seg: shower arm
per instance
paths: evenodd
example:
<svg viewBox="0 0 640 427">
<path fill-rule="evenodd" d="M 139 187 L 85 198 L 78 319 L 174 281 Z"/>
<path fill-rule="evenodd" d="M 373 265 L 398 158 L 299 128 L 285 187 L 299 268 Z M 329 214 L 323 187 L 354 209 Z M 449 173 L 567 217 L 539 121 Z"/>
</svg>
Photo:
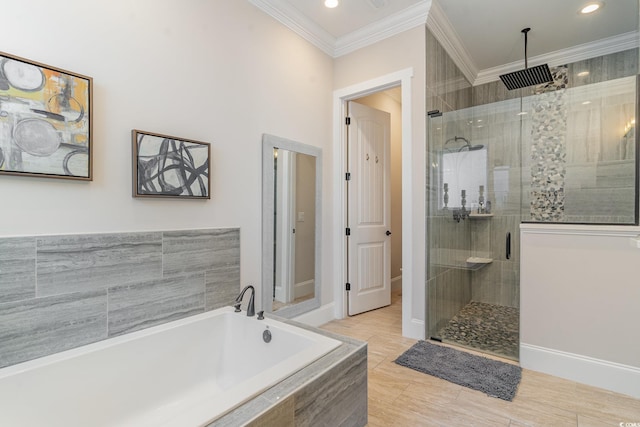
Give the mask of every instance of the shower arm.
<svg viewBox="0 0 640 427">
<path fill-rule="evenodd" d="M 527 52 L 528 40 L 528 32 L 532 29 L 530 28 L 526 28 L 521 31 L 523 34 L 524 32 L 525 43 L 524 43 L 525 63 L 525 69 L 528 69 L 528 56 Z"/>
</svg>

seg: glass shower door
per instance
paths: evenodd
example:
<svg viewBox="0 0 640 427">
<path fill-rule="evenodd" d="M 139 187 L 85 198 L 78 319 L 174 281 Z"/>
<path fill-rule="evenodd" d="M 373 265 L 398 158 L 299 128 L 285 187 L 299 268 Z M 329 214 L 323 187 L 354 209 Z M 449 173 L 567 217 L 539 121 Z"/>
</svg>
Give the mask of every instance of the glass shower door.
<svg viewBox="0 0 640 427">
<path fill-rule="evenodd" d="M 519 228 L 522 207 L 521 156 L 521 136 L 526 125 L 526 117 L 522 115 L 520 98 L 456 111 L 428 118 L 428 164 L 430 168 L 428 175 L 427 252 L 427 337 L 515 359 L 518 358 L 519 336 Z"/>
</svg>

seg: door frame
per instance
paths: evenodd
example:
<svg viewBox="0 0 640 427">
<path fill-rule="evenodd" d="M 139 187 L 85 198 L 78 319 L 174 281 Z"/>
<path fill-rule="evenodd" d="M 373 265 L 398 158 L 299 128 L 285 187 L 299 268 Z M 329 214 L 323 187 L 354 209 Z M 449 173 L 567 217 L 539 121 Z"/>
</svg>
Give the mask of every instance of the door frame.
<svg viewBox="0 0 640 427">
<path fill-rule="evenodd" d="M 402 100 L 402 250 L 402 335 L 411 337 L 425 335 L 423 330 L 417 331 L 412 322 L 411 304 L 413 289 L 413 264 L 411 255 L 414 242 L 412 230 L 413 213 L 412 180 L 412 88 L 413 68 L 408 68 L 334 91 L 333 97 L 333 121 L 334 125 L 333 146 L 333 183 L 334 187 L 333 220 L 334 243 L 333 247 L 334 283 L 334 316 L 338 319 L 344 318 L 347 312 L 345 282 L 346 284 L 346 212 L 347 204 L 345 187 L 346 159 L 346 145 L 347 135 L 345 122 L 347 102 L 395 87 L 401 86 Z"/>
</svg>

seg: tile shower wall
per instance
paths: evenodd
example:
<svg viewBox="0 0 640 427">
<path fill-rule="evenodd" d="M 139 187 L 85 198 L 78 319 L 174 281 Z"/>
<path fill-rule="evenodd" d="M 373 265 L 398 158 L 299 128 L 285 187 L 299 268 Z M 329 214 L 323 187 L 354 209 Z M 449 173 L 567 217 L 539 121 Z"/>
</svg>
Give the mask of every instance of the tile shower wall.
<svg viewBox="0 0 640 427">
<path fill-rule="evenodd" d="M 231 304 L 240 288 L 240 249 L 239 228 L 195 230 L 0 238 L 0 360 L 0 368 L 211 310 Z"/>
<path fill-rule="evenodd" d="M 518 308 L 519 304 L 519 227 L 521 215 L 521 171 L 520 166 L 522 139 L 519 112 L 521 103 L 515 99 L 496 104 L 473 107 L 473 118 L 483 120 L 473 128 L 472 136 L 474 143 L 483 144 L 487 147 L 487 159 L 488 169 L 486 199 L 492 203 L 493 217 L 472 219 L 471 224 L 471 238 L 472 256 L 491 258 L 493 262 L 471 273 L 471 286 L 472 300 L 484 303 Z M 511 257 L 507 260 L 506 251 L 507 232 L 511 237 Z"/>
<path fill-rule="evenodd" d="M 539 115 L 529 103 L 537 97 L 531 97 L 539 87 L 508 91 L 500 81 L 472 87 L 473 106 L 485 105 L 489 108 L 507 100 L 518 101 L 523 98 L 522 108 L 533 113 L 523 119 L 522 124 L 514 123 L 514 129 L 522 133 L 522 188 L 526 189 L 522 195 L 522 221 L 559 221 L 585 223 L 633 223 L 635 192 L 633 176 L 635 169 L 635 128 L 626 136 L 614 135 L 613 131 L 624 128 L 625 123 L 616 122 L 624 117 L 633 118 L 635 98 L 634 92 L 606 93 L 599 104 L 588 99 L 578 99 L 578 95 L 572 94 L 571 103 L 562 109 L 557 98 L 554 103 L 566 117 L 564 140 L 561 146 L 564 158 L 540 146 L 541 139 L 537 127 L 549 122 L 551 113 L 541 108 Z M 567 92 L 581 87 L 591 95 L 600 96 L 594 84 L 608 81 L 635 77 L 638 72 L 638 57 L 636 48 L 565 65 L 568 74 L 560 89 L 568 88 Z M 547 166 L 558 172 L 546 174 L 554 181 L 548 187 L 540 174 Z M 549 137 L 561 137 L 557 127 L 548 133 Z M 532 125 L 532 116 L 537 116 L 536 125 Z M 542 96 L 556 97 L 560 94 L 546 94 Z M 557 209 L 550 209 L 554 202 Z"/>
<path fill-rule="evenodd" d="M 427 171 L 426 199 L 428 204 L 427 225 L 427 295 L 428 299 L 427 318 L 429 327 L 428 336 L 437 336 L 437 332 L 471 299 L 471 279 L 469 271 L 459 268 L 459 264 L 464 262 L 471 252 L 470 226 L 469 221 L 454 222 L 451 211 L 438 210 L 437 200 L 438 194 L 437 183 Z M 431 32 L 427 28 L 426 35 L 427 62 L 426 66 L 427 98 L 427 111 L 438 110 L 444 113 L 466 108 L 471 105 L 472 97 L 471 85 Z M 438 133 L 434 129 L 430 129 L 427 144 L 429 155 L 434 155 L 441 150 L 446 139 L 455 135 L 462 136 L 462 129 L 449 127 Z"/>
<path fill-rule="evenodd" d="M 472 225 L 472 238 L 473 256 L 492 258 L 493 262 L 476 271 L 471 272 L 471 300 L 484 303 L 519 308 L 519 228 L 520 220 L 518 216 L 497 213 L 493 218 L 475 220 Z M 506 232 L 511 233 L 511 259 L 506 258 Z"/>
<path fill-rule="evenodd" d="M 638 73 L 638 52 L 636 48 L 628 50 L 567 64 L 568 71 L 567 75 L 568 79 L 567 87 L 572 88 L 615 79 L 632 76 Z M 526 88 L 509 91 L 500 80 L 472 87 L 472 94 L 471 105 L 475 106 L 494 103 L 511 99 L 518 99 L 532 95 L 535 88 Z M 582 72 L 588 72 L 582 75 L 577 75 Z"/>
<path fill-rule="evenodd" d="M 556 221 L 563 215 L 566 221 L 585 222 L 592 220 L 598 211 L 602 212 L 601 206 L 614 198 L 616 207 L 626 206 L 625 211 L 633 211 L 633 188 L 621 187 L 623 177 L 633 176 L 635 152 L 634 143 L 628 146 L 623 160 L 617 160 L 620 153 L 606 150 L 589 139 L 592 132 L 601 135 L 598 129 L 593 128 L 593 113 L 585 109 L 594 107 L 577 102 L 577 107 L 562 110 L 562 99 L 555 99 L 558 93 L 552 92 L 547 107 L 557 106 L 561 114 L 551 114 L 550 110 L 540 109 L 537 123 L 544 128 L 537 134 L 531 118 L 526 116 L 521 122 L 515 115 L 521 108 L 520 97 L 530 97 L 539 87 L 508 91 L 500 81 L 472 87 L 473 108 L 485 116 L 484 128 L 475 130 L 473 138 L 480 143 L 489 140 L 489 186 L 487 198 L 494 201 L 494 217 L 489 220 L 475 221 L 472 225 L 472 246 L 474 255 L 493 258 L 493 263 L 471 274 L 472 300 L 513 307 L 519 307 L 519 222 L 532 220 L 532 208 L 539 216 Z M 636 75 L 638 67 L 638 55 L 635 49 L 569 64 L 564 68 L 568 73 L 555 80 L 553 89 L 573 88 Z M 562 200 L 562 209 L 550 209 L 544 197 L 532 197 L 532 190 L 539 174 L 530 159 L 540 147 L 544 150 L 553 146 L 560 150 L 540 156 L 541 168 L 552 167 L 556 173 L 547 173 L 556 179 L 550 181 L 540 180 L 539 189 L 555 196 L 555 189 Z M 556 119 L 552 126 L 565 128 L 566 141 L 554 140 L 555 132 L 550 132 L 546 141 L 542 137 L 551 119 Z M 512 233 L 512 257 L 508 261 L 505 256 L 506 232 Z M 629 218 L 602 218 L 599 222 L 629 221 Z M 589 154 L 597 150 L 599 154 L 596 158 Z M 582 71 L 588 71 L 587 75 L 577 76 Z M 552 189 L 543 187 L 557 185 Z M 591 120 L 591 128 L 586 125 Z"/>
</svg>

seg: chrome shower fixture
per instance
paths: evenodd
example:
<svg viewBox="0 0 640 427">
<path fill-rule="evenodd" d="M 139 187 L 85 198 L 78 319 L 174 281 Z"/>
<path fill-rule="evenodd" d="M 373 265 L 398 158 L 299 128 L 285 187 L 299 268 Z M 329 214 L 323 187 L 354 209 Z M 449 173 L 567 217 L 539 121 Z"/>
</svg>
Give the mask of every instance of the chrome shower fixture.
<svg viewBox="0 0 640 427">
<path fill-rule="evenodd" d="M 463 137 L 453 136 L 455 137 L 449 139 L 445 141 L 444 146 L 453 141 L 454 142 L 462 141 L 465 143 L 458 150 L 457 148 L 457 152 L 461 152 L 462 151 L 466 148 L 470 151 L 474 151 L 479 150 L 484 148 L 484 145 L 480 144 L 476 145 L 471 145 L 469 141 L 465 138 Z"/>
</svg>

